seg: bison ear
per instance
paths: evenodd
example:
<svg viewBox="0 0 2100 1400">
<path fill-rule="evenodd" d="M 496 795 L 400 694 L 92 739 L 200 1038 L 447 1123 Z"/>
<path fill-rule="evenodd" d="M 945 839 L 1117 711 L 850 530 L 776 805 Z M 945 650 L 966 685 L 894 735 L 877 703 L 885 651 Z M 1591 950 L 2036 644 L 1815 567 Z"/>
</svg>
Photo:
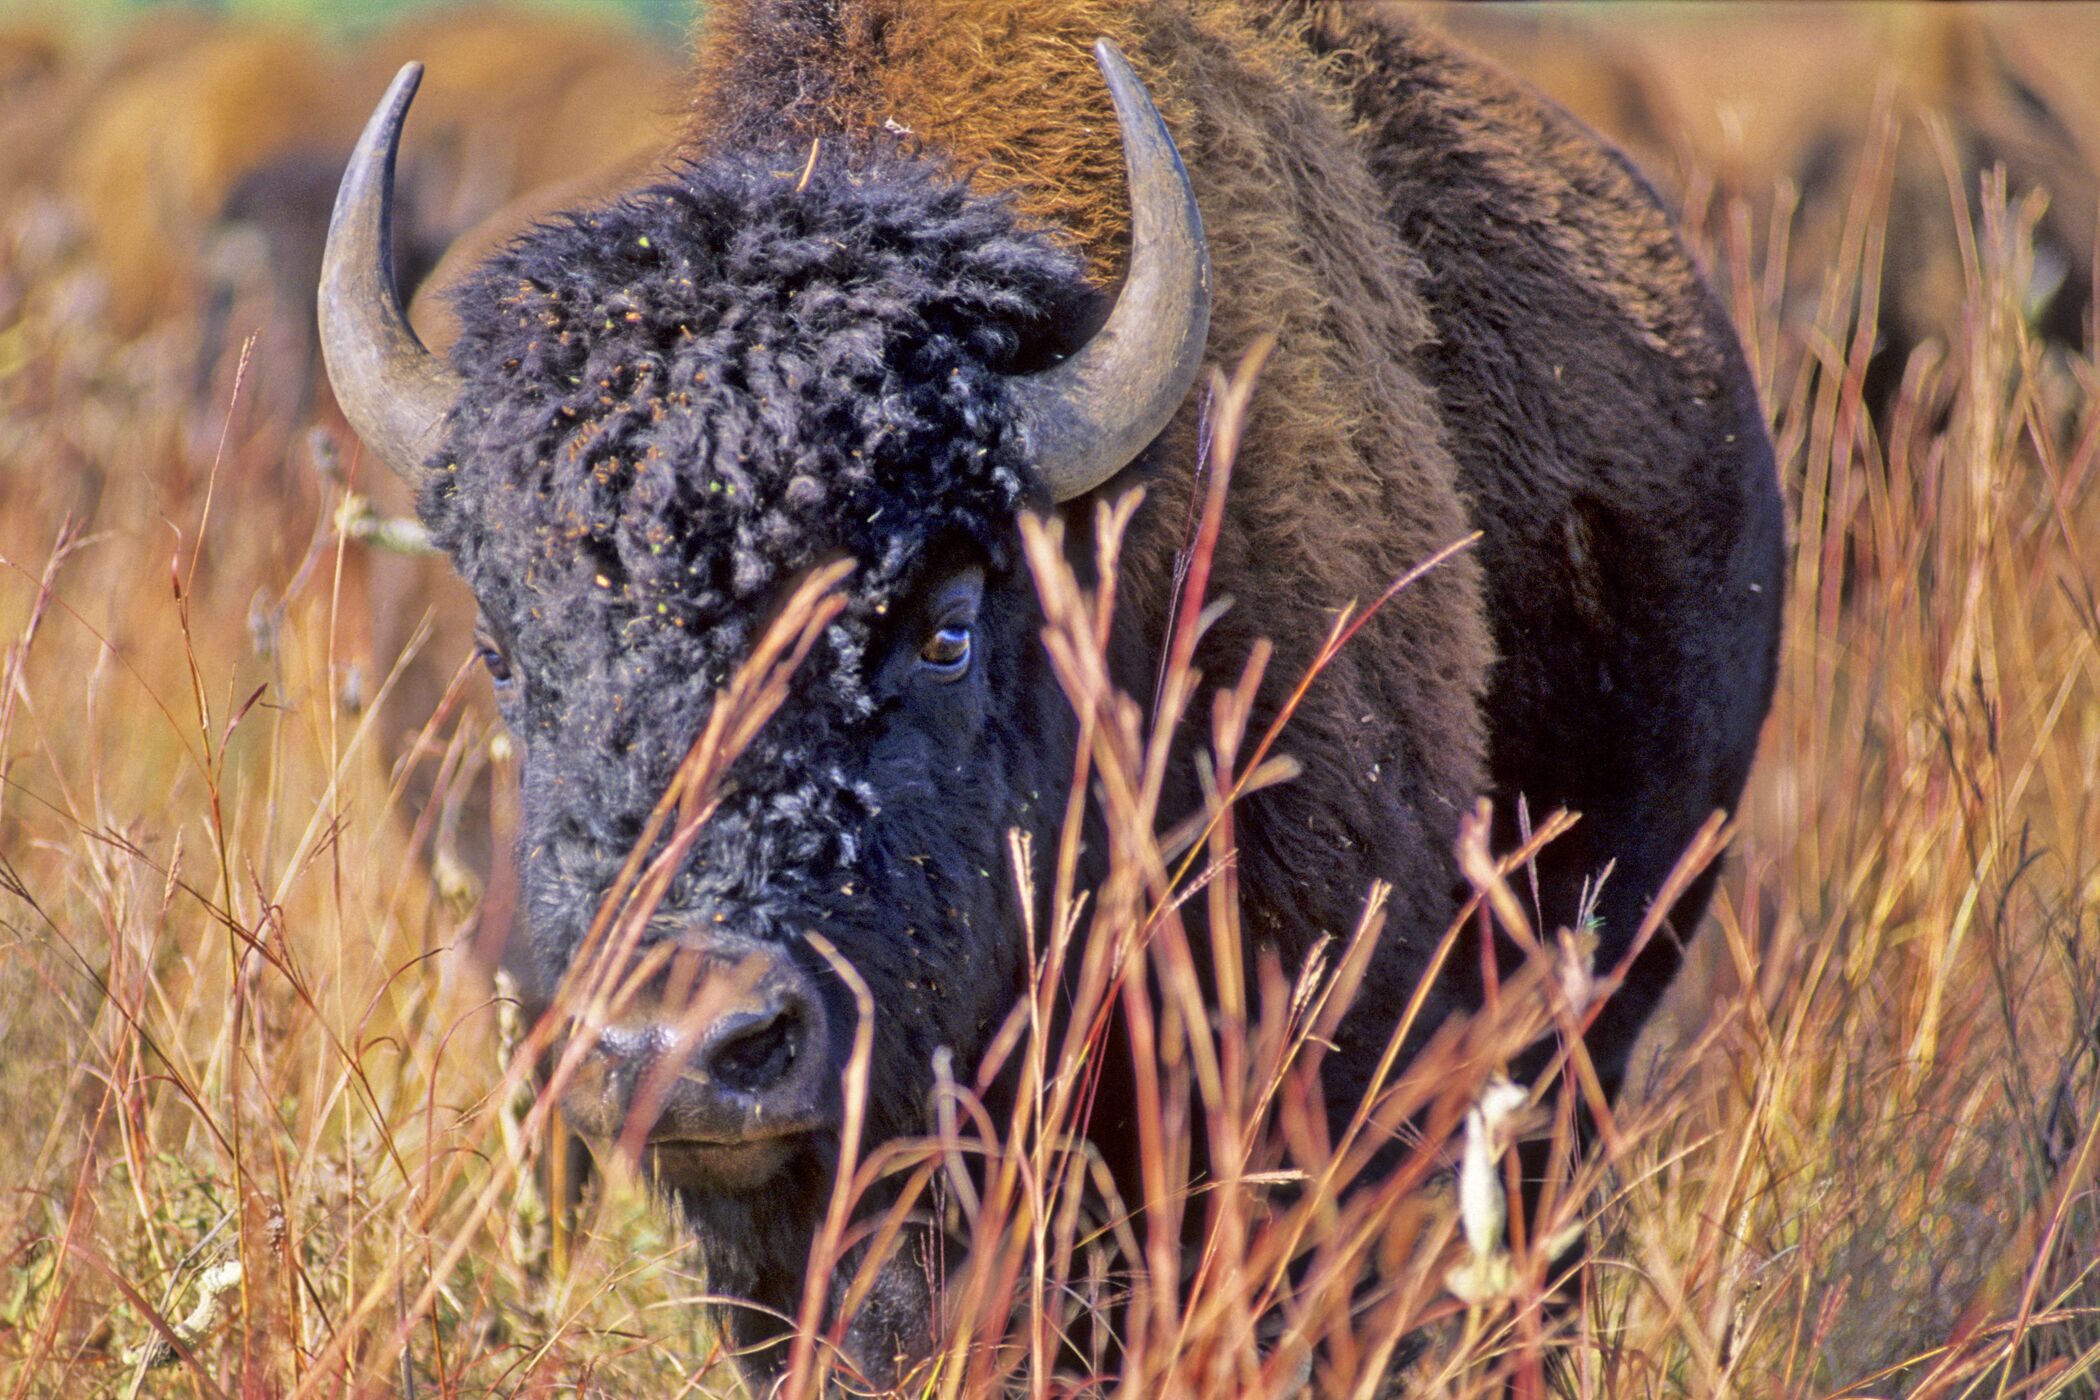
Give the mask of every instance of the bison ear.
<svg viewBox="0 0 2100 1400">
<path fill-rule="evenodd" d="M 1061 503 L 1085 495 L 1114 476 L 1163 431 L 1186 397 L 1200 370 L 1210 312 L 1210 265 L 1200 212 L 1180 155 L 1148 93 L 1117 48 L 1104 37 L 1093 48 L 1115 104 L 1125 155 L 1131 213 L 1131 251 L 1124 285 L 1104 325 L 1071 357 L 1045 371 L 1012 380 L 1024 429 L 1052 498 Z"/>
<path fill-rule="evenodd" d="M 410 62 L 401 69 L 365 127 L 344 174 L 331 219 L 318 294 L 318 317 L 324 358 L 338 403 L 359 437 L 399 475 L 419 486 L 429 459 L 438 446 L 443 421 L 463 386 L 460 377 L 424 347 L 402 312 L 393 274 L 392 206 L 394 173 L 402 125 L 422 76 L 422 64 Z"/>
</svg>

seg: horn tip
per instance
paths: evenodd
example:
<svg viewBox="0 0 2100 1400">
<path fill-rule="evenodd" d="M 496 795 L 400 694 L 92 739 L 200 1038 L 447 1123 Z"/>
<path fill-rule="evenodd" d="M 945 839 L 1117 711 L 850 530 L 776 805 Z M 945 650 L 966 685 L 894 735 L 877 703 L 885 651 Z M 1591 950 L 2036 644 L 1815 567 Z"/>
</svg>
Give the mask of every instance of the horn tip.
<svg viewBox="0 0 2100 1400">
<path fill-rule="evenodd" d="M 1148 114 L 1152 122 L 1161 122 L 1150 93 L 1118 46 L 1105 36 L 1094 43 L 1093 51 L 1112 100 L 1118 112 L 1133 116 L 1142 123 Z"/>
<path fill-rule="evenodd" d="M 407 103 L 413 99 L 424 75 L 425 65 L 419 60 L 411 60 L 404 63 L 397 71 L 381 104 L 381 111 L 405 109 Z"/>
</svg>

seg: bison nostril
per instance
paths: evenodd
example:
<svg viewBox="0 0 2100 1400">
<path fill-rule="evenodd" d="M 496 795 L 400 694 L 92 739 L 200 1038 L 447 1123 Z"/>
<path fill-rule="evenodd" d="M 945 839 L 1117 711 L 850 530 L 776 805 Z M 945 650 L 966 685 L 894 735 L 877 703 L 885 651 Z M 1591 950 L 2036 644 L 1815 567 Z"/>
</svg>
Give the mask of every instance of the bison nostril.
<svg viewBox="0 0 2100 1400">
<path fill-rule="evenodd" d="M 744 1093 L 761 1093 L 785 1080 L 800 1051 L 803 1038 L 803 1014 L 800 1007 L 790 1004 L 765 1021 L 741 1028 L 716 1044 L 707 1056 L 706 1069 L 717 1084 Z"/>
</svg>

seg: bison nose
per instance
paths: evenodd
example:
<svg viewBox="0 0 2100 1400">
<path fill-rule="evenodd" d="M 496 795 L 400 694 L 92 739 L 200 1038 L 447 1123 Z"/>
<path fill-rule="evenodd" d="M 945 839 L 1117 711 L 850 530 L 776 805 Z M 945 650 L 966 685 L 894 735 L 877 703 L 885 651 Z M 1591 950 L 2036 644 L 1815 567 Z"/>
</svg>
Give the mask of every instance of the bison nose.
<svg viewBox="0 0 2100 1400">
<path fill-rule="evenodd" d="M 757 1007 L 725 1016 L 709 1027 L 693 1063 L 699 1080 L 712 1083 L 725 1093 L 747 1096 L 760 1111 L 769 1098 L 794 1098 L 798 1067 L 806 1071 L 813 1061 L 807 1044 L 809 1025 L 816 1013 L 813 1000 L 792 995 L 772 998 Z"/>
<path fill-rule="evenodd" d="M 643 997 L 603 1030 L 563 1100 L 572 1123 L 585 1136 L 646 1149 L 652 1168 L 672 1184 L 754 1185 L 779 1168 L 807 1135 L 830 1129 L 837 1081 L 823 1000 L 813 980 L 784 949 L 717 938 L 698 948 L 687 943 Z"/>
</svg>

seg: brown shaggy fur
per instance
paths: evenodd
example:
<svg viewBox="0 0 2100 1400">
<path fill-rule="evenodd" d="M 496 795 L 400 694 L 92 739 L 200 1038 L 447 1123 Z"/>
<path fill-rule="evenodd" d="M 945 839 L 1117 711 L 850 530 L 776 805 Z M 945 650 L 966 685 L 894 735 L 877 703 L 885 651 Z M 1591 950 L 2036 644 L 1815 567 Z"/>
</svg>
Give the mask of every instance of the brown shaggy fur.
<svg viewBox="0 0 2100 1400">
<path fill-rule="evenodd" d="M 1600 966 L 1615 965 L 1693 825 L 1715 809 L 1734 809 L 1772 688 L 1783 572 L 1780 509 L 1763 416 L 1733 332 L 1648 186 L 1616 152 L 1523 86 L 1462 58 L 1392 13 L 1398 6 L 1305 3 L 1312 43 L 1330 56 L 1350 93 L 1403 240 L 1436 274 L 1421 284 L 1438 334 L 1415 364 L 1435 384 L 1460 490 L 1484 536 L 1479 554 L 1497 658 L 1485 708 L 1501 841 L 1515 841 L 1514 799 L 1580 810 L 1585 820 L 1540 861 L 1541 902 L 1548 922 L 1572 919 L 1584 882 L 1613 864 L 1601 902 Z M 1641 1025 L 1666 987 L 1711 888 L 1712 870 L 1680 903 L 1671 934 L 1650 944 L 1590 1037 L 1602 1079 L 1612 1092 Z M 1513 290 L 1524 299 L 1522 317 L 1494 313 Z"/>
<path fill-rule="evenodd" d="M 837 7 L 837 25 L 801 26 L 761 0 L 732 0 L 703 7 L 692 141 L 697 150 L 735 149 L 755 130 L 791 125 L 819 135 L 902 127 L 951 157 L 958 169 L 975 171 L 982 189 L 1014 189 L 1024 210 L 1083 249 L 1120 248 L 1128 230 L 1117 129 L 1089 49 L 1096 36 L 1109 36 L 1139 63 L 1157 101 L 1178 131 L 1185 107 L 1156 66 L 1142 62 L 1136 8 L 1119 0 L 1011 0 L 1007 3 L 898 3 L 894 0 L 851 0 Z M 806 80 L 788 113 L 737 110 L 754 91 L 777 92 L 769 76 L 791 71 Z M 1102 117 L 1092 122 L 1072 120 L 1089 105 Z"/>
</svg>

